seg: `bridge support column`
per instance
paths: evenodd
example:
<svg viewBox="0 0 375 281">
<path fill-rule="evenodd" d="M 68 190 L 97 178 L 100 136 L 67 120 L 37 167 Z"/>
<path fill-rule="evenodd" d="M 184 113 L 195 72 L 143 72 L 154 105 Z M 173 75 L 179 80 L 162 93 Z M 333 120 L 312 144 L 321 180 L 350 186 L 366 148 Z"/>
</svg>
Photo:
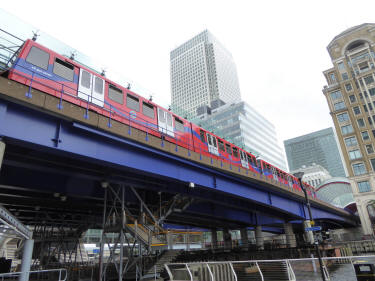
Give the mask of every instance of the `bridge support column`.
<svg viewBox="0 0 375 281">
<path fill-rule="evenodd" d="M 0 170 L 1 170 L 3 159 L 5 151 L 5 147 L 6 147 L 5 143 L 0 139 Z"/>
<path fill-rule="evenodd" d="M 262 226 L 256 226 L 255 231 L 256 241 L 256 245 L 259 250 L 264 250 L 264 239 L 262 231 Z"/>
<path fill-rule="evenodd" d="M 217 241 L 218 243 L 217 235 L 217 231 L 216 229 L 212 229 L 211 232 L 211 248 L 217 248 Z"/>
<path fill-rule="evenodd" d="M 243 247 L 247 247 L 249 243 L 248 237 L 248 233 L 247 228 L 242 228 L 241 230 L 240 228 L 241 240 L 241 246 Z"/>
<path fill-rule="evenodd" d="M 167 237 L 167 246 L 169 250 L 173 249 L 173 236 L 171 232 L 169 230 L 166 235 Z"/>
<path fill-rule="evenodd" d="M 314 235 L 312 231 L 308 231 L 304 233 L 304 237 L 306 242 L 310 244 L 314 244 Z M 310 227 L 311 227 L 311 225 L 310 220 L 307 220 L 303 222 L 303 227 L 304 229 Z"/>
<path fill-rule="evenodd" d="M 232 248 L 232 244 L 231 233 L 230 234 L 229 229 L 225 228 L 223 231 L 224 248 L 225 249 L 230 249 Z"/>
<path fill-rule="evenodd" d="M 34 240 L 32 239 L 27 239 L 24 245 L 22 258 L 21 271 L 22 272 L 19 278 L 19 281 L 28 281 L 29 279 L 29 273 L 31 264 L 33 249 L 34 244 Z"/>
<path fill-rule="evenodd" d="M 293 228 L 291 223 L 284 223 L 284 231 L 286 236 L 286 240 L 287 246 L 293 248 L 297 246 L 296 239 L 295 234 L 294 236 Z"/>
<path fill-rule="evenodd" d="M 186 250 L 189 251 L 190 251 L 190 233 L 188 232 L 189 233 L 185 233 L 185 238 Z"/>
</svg>

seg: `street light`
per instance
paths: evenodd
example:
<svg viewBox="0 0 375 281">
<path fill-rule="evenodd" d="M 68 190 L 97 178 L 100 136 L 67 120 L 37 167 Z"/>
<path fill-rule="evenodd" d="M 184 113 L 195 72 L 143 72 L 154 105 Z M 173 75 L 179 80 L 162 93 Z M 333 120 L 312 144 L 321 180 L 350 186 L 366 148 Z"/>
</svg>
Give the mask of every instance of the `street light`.
<svg viewBox="0 0 375 281">
<path fill-rule="evenodd" d="M 305 173 L 301 171 L 299 172 L 294 173 L 294 176 L 298 179 L 300 186 L 304 193 L 305 199 L 309 214 L 309 217 L 310 223 L 314 221 L 313 220 L 310 203 L 309 198 L 307 194 L 306 188 L 304 186 L 302 182 L 302 178 L 304 174 Z M 326 281 L 326 277 L 325 274 L 321 257 L 321 255 L 318 242 L 315 238 L 315 234 L 314 237 L 314 245 L 318 259 L 321 273 L 323 281 Z"/>
</svg>

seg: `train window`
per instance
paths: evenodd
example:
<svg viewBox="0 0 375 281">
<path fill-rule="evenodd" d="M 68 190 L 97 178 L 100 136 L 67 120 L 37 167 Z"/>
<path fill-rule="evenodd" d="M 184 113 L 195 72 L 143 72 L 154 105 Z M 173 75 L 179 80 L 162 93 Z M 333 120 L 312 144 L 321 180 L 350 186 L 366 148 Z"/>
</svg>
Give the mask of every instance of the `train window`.
<svg viewBox="0 0 375 281">
<path fill-rule="evenodd" d="M 49 61 L 49 54 L 46 52 L 36 47 L 32 47 L 26 59 L 26 61 L 36 66 L 46 70 L 48 69 Z"/>
<path fill-rule="evenodd" d="M 216 137 L 212 136 L 212 139 L 214 147 L 217 148 L 217 146 Z"/>
<path fill-rule="evenodd" d="M 165 123 L 164 111 L 160 109 L 157 111 L 159 112 L 158 116 L 160 117 L 158 117 L 160 122 Z"/>
<path fill-rule="evenodd" d="M 229 155 L 233 155 L 232 154 L 231 146 L 230 145 L 226 143 L 225 146 L 226 146 L 226 150 Z"/>
<path fill-rule="evenodd" d="M 167 124 L 168 126 L 172 126 L 172 118 L 170 113 L 165 114 L 167 115 Z"/>
<path fill-rule="evenodd" d="M 204 131 L 202 130 L 200 130 L 200 138 L 203 143 L 207 142 L 205 140 L 205 138 Z"/>
<path fill-rule="evenodd" d="M 108 95 L 109 99 L 110 99 L 120 104 L 123 104 L 123 94 L 122 90 L 112 85 L 109 85 Z"/>
<path fill-rule="evenodd" d="M 238 149 L 235 147 L 233 147 L 233 156 L 237 158 L 238 158 Z"/>
<path fill-rule="evenodd" d="M 184 126 L 183 121 L 179 119 L 176 117 L 175 118 L 175 127 L 177 131 L 184 132 Z"/>
<path fill-rule="evenodd" d="M 74 73 L 74 66 L 71 64 L 67 62 L 63 61 L 58 58 L 55 58 L 54 66 L 53 71 L 55 74 L 69 81 L 73 81 Z"/>
<path fill-rule="evenodd" d="M 139 111 L 139 100 L 138 98 L 131 95 L 127 94 L 127 107 L 134 110 Z"/>
<path fill-rule="evenodd" d="M 88 72 L 84 70 L 82 70 L 81 85 L 82 86 L 88 89 L 92 88 L 90 87 L 91 83 L 91 74 Z"/>
<path fill-rule="evenodd" d="M 207 134 L 207 138 L 209 146 L 210 145 L 212 145 L 212 141 L 211 136 L 210 134 Z"/>
<path fill-rule="evenodd" d="M 247 160 L 249 164 L 252 164 L 252 157 L 249 155 L 247 155 Z"/>
<path fill-rule="evenodd" d="M 94 89 L 95 93 L 102 94 L 103 92 L 104 80 L 100 78 L 95 76 L 95 84 Z"/>
<path fill-rule="evenodd" d="M 225 147 L 223 141 L 222 142 L 219 138 L 218 140 L 218 146 L 220 151 L 225 151 Z"/>
<path fill-rule="evenodd" d="M 144 115 L 150 118 L 154 119 L 155 115 L 154 114 L 154 106 L 147 103 L 143 102 L 143 105 L 142 110 Z"/>
</svg>

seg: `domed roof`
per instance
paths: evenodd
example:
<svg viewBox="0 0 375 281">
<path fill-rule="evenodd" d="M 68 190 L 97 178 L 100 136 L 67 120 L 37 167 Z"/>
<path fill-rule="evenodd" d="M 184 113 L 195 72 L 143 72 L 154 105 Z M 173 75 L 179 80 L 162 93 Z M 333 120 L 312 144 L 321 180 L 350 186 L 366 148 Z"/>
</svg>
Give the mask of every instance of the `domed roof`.
<svg viewBox="0 0 375 281">
<path fill-rule="evenodd" d="M 344 208 L 351 204 L 355 203 L 350 182 L 347 178 L 341 177 L 335 177 L 330 179 L 329 179 L 324 182 L 316 188 L 318 198 L 331 204 L 341 208 Z"/>
<path fill-rule="evenodd" d="M 329 46 L 336 40 L 341 37 L 346 35 L 355 30 L 360 29 L 366 26 L 373 27 L 375 27 L 375 23 L 364 23 L 359 25 L 351 27 L 347 29 L 335 36 L 329 44 L 328 46 Z"/>
</svg>

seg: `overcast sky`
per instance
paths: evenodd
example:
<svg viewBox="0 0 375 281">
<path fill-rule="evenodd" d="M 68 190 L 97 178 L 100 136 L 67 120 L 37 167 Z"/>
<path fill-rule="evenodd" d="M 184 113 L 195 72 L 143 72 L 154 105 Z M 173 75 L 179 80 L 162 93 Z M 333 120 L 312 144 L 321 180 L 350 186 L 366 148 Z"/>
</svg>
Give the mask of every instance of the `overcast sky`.
<svg viewBox="0 0 375 281">
<path fill-rule="evenodd" d="M 85 1 L 71 0 L 58 1 L 19 0 L 4 2 L 2 8 L 7 11 L 82 52 L 104 63 L 107 68 L 113 69 L 132 79 L 155 94 L 154 101 L 164 106 L 170 104 L 169 52 L 206 28 L 231 52 L 236 62 L 242 98 L 274 124 L 280 141 L 318 130 L 333 126 L 325 98 L 321 90 L 326 83 L 322 71 L 332 67 L 326 47 L 335 35 L 352 26 L 367 22 L 375 22 L 375 1 L 316 0 L 312 1 L 234 1 L 194 1 L 163 0 L 155 1 Z"/>
</svg>

